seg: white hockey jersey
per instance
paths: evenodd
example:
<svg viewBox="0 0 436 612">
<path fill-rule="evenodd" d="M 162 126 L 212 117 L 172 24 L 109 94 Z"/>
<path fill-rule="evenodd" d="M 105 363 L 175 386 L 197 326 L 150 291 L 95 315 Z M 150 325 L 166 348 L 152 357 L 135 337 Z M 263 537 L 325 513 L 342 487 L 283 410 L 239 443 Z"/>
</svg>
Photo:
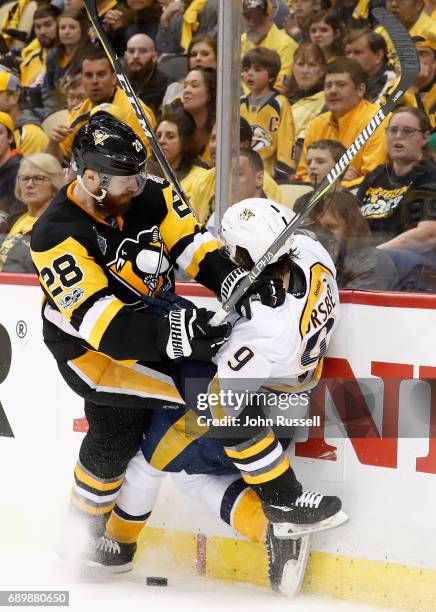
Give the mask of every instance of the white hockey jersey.
<svg viewBox="0 0 436 612">
<path fill-rule="evenodd" d="M 340 313 L 339 296 L 336 280 L 336 272 L 333 262 L 324 247 L 317 241 L 304 234 L 296 234 L 294 238 L 294 247 L 298 252 L 297 264 L 303 271 L 306 282 L 305 292 L 298 297 L 288 294 L 283 305 L 275 309 L 254 302 L 252 309 L 253 315 L 251 320 L 236 318 L 230 339 L 217 354 L 217 381 L 221 390 L 244 390 L 252 392 L 262 387 L 290 393 L 305 391 L 316 385 L 321 373 L 323 358 L 333 333 L 338 324 Z"/>
</svg>

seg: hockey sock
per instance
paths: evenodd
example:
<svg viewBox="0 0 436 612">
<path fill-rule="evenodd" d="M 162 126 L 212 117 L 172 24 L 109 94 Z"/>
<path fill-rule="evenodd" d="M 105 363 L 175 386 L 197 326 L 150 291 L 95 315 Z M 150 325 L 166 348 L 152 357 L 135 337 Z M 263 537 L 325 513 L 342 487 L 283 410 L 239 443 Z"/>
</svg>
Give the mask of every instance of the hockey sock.
<svg viewBox="0 0 436 612">
<path fill-rule="evenodd" d="M 302 487 L 296 478 L 295 474 L 290 465 L 289 459 L 271 428 L 264 428 L 254 437 L 235 446 L 228 446 L 224 448 L 226 454 L 241 473 L 243 480 L 257 492 L 262 501 L 269 504 L 274 503 L 285 505 L 294 501 L 302 493 Z"/>
<path fill-rule="evenodd" d="M 253 542 L 258 543 L 264 543 L 268 524 L 268 520 L 263 511 L 259 497 L 242 479 L 238 479 L 231 484 L 225 492 L 222 500 L 220 512 L 221 519 L 230 525 L 240 534 L 246 537 Z"/>
<path fill-rule="evenodd" d="M 151 512 L 141 516 L 134 516 L 125 512 L 115 504 L 107 523 L 105 535 L 112 539 L 122 543 L 130 544 L 137 542 L 140 533 L 151 513 Z"/>
<path fill-rule="evenodd" d="M 119 491 L 122 485 L 124 479 L 124 475 L 119 476 L 107 479 L 102 479 L 93 474 L 78 461 L 75 468 L 74 475 L 75 482 L 72 490 L 71 501 L 74 506 L 91 517 L 108 514 L 112 511 Z"/>
</svg>

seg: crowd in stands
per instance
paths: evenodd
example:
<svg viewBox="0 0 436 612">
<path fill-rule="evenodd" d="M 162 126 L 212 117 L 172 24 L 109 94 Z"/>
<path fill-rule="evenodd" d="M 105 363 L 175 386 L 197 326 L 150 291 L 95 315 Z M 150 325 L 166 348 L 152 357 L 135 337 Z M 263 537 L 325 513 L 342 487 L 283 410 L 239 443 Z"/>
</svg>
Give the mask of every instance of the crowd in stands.
<svg viewBox="0 0 436 612">
<path fill-rule="evenodd" d="M 371 290 L 436 292 L 436 0 L 241 0 L 241 49 L 239 197 L 268 197 L 301 212 L 313 193 L 399 82 L 399 68 L 397 53 L 386 30 L 374 21 L 370 9 L 385 5 L 409 31 L 420 61 L 420 73 L 410 89 L 398 101 L 395 111 L 364 145 L 332 189 L 309 214 L 304 226 L 317 235 L 335 259 L 340 287 Z M 74 178 L 70 165 L 74 134 L 95 113 L 110 114 L 128 123 L 143 140 L 149 154 L 149 173 L 162 174 L 135 114 L 92 27 L 81 0 L 0 0 L 0 272 L 33 272 L 28 247 L 33 224 L 50 203 L 57 190 Z M 218 0 L 97 0 L 98 13 L 155 133 L 199 220 L 215 233 L 215 217 Z"/>
</svg>

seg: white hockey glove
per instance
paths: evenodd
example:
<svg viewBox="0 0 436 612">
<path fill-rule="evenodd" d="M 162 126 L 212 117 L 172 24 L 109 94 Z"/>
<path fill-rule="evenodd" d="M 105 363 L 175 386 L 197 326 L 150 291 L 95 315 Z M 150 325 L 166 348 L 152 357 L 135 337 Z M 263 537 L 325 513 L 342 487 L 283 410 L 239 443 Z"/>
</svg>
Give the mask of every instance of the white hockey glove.
<svg viewBox="0 0 436 612">
<path fill-rule="evenodd" d="M 222 345 L 228 340 L 231 330 L 230 324 L 226 323 L 213 327 L 209 325 L 209 320 L 213 317 L 214 312 L 203 308 L 189 310 L 183 309 L 170 311 L 167 316 L 161 318 L 157 327 L 157 346 L 158 350 L 173 360 L 188 358 L 201 361 L 210 361 Z"/>
</svg>

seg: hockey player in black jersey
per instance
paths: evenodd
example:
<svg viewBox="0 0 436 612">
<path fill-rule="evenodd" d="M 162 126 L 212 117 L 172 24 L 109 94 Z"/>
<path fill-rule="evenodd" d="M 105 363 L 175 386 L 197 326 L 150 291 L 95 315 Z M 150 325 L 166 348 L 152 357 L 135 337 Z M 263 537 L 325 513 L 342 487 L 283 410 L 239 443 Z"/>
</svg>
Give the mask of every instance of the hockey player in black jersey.
<svg viewBox="0 0 436 612">
<path fill-rule="evenodd" d="M 77 178 L 60 192 L 35 225 L 32 233 L 31 252 L 44 295 L 42 310 L 44 339 L 56 360 L 61 374 L 72 389 L 84 399 L 89 428 L 80 448 L 72 494 L 72 505 L 87 518 L 94 534 L 103 532 L 105 519 L 112 509 L 129 460 L 137 452 L 150 412 L 142 409 L 165 406 L 171 408 L 184 404 L 172 377 L 176 360 L 183 358 L 209 360 L 229 333 L 227 324 L 212 329 L 208 322 L 212 314 L 204 309 L 177 308 L 159 317 L 147 312 L 150 299 L 158 292 L 174 290 L 173 268 L 178 267 L 226 300 L 246 272 L 219 256 L 217 242 L 196 220 L 189 208 L 163 179 L 146 175 L 146 151 L 132 129 L 112 117 L 97 115 L 78 131 L 73 144 L 72 166 Z M 266 280 L 254 287 L 254 297 L 271 306 L 282 304 L 285 294 L 281 283 Z M 241 306 L 247 315 L 250 310 L 250 295 Z"/>
</svg>

